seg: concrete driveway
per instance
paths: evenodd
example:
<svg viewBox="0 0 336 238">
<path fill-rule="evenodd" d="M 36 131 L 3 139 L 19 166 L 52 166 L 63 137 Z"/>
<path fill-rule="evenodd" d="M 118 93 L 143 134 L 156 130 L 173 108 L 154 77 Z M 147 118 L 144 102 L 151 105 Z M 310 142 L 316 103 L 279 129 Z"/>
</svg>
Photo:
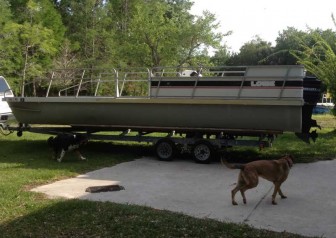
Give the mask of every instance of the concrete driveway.
<svg viewBox="0 0 336 238">
<path fill-rule="evenodd" d="M 289 197 L 284 199 L 277 198 L 278 206 L 271 205 L 271 195 L 274 188 L 270 182 L 260 179 L 259 187 L 246 191 L 247 205 L 243 204 L 239 192 L 237 196 L 238 206 L 231 206 L 231 191 L 235 184 L 239 171 L 227 169 L 219 163 L 215 163 L 208 165 L 197 164 L 191 161 L 176 160 L 172 162 L 165 162 L 159 161 L 154 158 L 142 158 L 131 162 L 127 162 L 111 167 L 95 171 L 70 179 L 60 181 L 33 189 L 32 191 L 44 193 L 51 197 L 77 198 L 98 201 L 109 201 L 118 203 L 143 205 L 159 209 L 164 209 L 200 218 L 207 218 L 238 223 L 245 223 L 255 227 L 278 231 L 286 231 L 309 236 L 336 237 L 336 160 L 304 164 L 295 164 L 290 173 L 288 180 L 282 185 L 283 193 Z M 125 190 L 114 192 L 88 193 L 84 191 L 88 186 L 108 185 L 111 184 L 119 184 L 125 187 Z"/>
</svg>

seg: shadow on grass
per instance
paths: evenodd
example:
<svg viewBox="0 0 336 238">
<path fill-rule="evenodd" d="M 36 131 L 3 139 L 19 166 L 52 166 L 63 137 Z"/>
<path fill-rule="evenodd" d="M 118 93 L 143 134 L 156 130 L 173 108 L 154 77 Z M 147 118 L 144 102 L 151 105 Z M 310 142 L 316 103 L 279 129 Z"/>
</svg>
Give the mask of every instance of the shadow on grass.
<svg viewBox="0 0 336 238">
<path fill-rule="evenodd" d="M 224 237 L 302 237 L 284 232 L 280 233 L 263 230 L 254 229 L 249 226 L 240 224 L 224 223 L 209 219 L 199 219 L 177 213 L 138 206 L 133 206 L 104 202 L 94 202 L 78 200 L 58 201 L 51 202 L 43 207 L 36 209 L 27 215 L 18 218 L 12 221 L 0 225 L 0 232 L 4 238 L 21 237 L 124 237 Z"/>
<path fill-rule="evenodd" d="M 48 146 L 45 140 L 1 140 L 0 142 L 1 154 L 0 163 L 13 164 L 20 167 L 36 169 L 40 168 L 51 169 L 65 169 L 72 172 L 84 172 L 104 166 L 112 166 L 119 163 L 129 161 L 144 156 L 152 154 L 151 146 L 139 144 L 129 145 L 131 144 L 116 144 L 109 142 L 90 141 L 88 144 L 80 148 L 81 153 L 87 158 L 87 161 L 82 161 L 77 158 L 76 154 L 72 151 L 67 152 L 61 164 L 52 159 L 53 152 Z"/>
</svg>

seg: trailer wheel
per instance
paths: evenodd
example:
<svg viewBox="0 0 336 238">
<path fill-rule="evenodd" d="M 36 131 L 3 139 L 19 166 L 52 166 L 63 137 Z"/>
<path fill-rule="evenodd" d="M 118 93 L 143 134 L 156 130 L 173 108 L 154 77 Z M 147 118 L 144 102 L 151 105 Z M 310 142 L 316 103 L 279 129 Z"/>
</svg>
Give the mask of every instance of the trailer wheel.
<svg viewBox="0 0 336 238">
<path fill-rule="evenodd" d="M 164 138 L 165 139 L 160 139 L 155 145 L 155 151 L 158 158 L 163 161 L 171 161 L 173 158 L 176 152 L 176 147 L 172 140 Z"/>
<path fill-rule="evenodd" d="M 208 141 L 202 140 L 197 142 L 196 142 L 193 148 L 192 152 L 195 162 L 199 163 L 206 164 L 210 163 L 214 152 L 214 149 L 212 145 Z"/>
</svg>

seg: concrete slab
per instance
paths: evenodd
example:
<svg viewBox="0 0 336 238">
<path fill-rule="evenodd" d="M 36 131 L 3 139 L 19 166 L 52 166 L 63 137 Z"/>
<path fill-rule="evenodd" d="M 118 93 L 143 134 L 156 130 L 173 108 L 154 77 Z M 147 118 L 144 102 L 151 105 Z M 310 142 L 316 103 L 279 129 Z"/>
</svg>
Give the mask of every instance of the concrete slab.
<svg viewBox="0 0 336 238">
<path fill-rule="evenodd" d="M 120 164 L 116 166 L 95 171 L 70 179 L 60 181 L 33 189 L 32 191 L 44 193 L 51 197 L 59 197 L 85 199 L 96 201 L 109 201 L 119 203 L 141 205 L 183 213 L 194 217 L 205 218 L 241 223 L 246 223 L 255 227 L 278 231 L 286 231 L 311 236 L 336 237 L 336 189 L 335 185 L 336 177 L 336 160 L 306 164 L 296 164 L 292 170 L 287 181 L 283 184 L 283 191 L 289 199 L 278 199 L 278 206 L 271 205 L 272 184 L 262 179 L 256 189 L 246 191 L 247 204 L 243 206 L 241 196 L 237 193 L 237 200 L 240 206 L 231 206 L 231 191 L 235 185 L 239 170 L 230 170 L 218 163 L 206 165 L 197 164 L 190 161 L 176 160 L 172 162 L 165 162 L 159 161 L 154 158 L 143 158 L 133 161 Z M 88 193 L 84 190 L 90 186 L 110 185 L 108 184 L 119 184 L 125 187 L 125 190 L 116 192 Z"/>
</svg>

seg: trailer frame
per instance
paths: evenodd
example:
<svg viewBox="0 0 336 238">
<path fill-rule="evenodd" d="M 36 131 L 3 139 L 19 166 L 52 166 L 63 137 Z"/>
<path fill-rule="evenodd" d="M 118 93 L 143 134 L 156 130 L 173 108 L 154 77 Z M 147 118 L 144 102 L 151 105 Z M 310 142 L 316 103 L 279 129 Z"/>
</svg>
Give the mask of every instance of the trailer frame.
<svg viewBox="0 0 336 238">
<path fill-rule="evenodd" d="M 236 130 L 216 128 L 157 128 L 153 127 L 141 128 L 129 126 L 96 127 L 88 126 L 52 126 L 36 125 L 32 126 L 20 123 L 16 126 L 1 124 L 2 132 L 7 131 L 4 135 L 16 132 L 19 137 L 25 132 L 29 132 L 42 134 L 55 135 L 62 133 L 75 134 L 86 134 L 89 140 L 99 140 L 146 143 L 151 143 L 154 147 L 155 153 L 159 160 L 168 161 L 173 160 L 177 153 L 191 153 L 195 162 L 202 163 L 210 163 L 221 151 L 234 146 L 241 146 L 258 147 L 260 150 L 267 147 L 271 147 L 276 136 L 283 133 L 282 131 L 258 130 Z"/>
</svg>

